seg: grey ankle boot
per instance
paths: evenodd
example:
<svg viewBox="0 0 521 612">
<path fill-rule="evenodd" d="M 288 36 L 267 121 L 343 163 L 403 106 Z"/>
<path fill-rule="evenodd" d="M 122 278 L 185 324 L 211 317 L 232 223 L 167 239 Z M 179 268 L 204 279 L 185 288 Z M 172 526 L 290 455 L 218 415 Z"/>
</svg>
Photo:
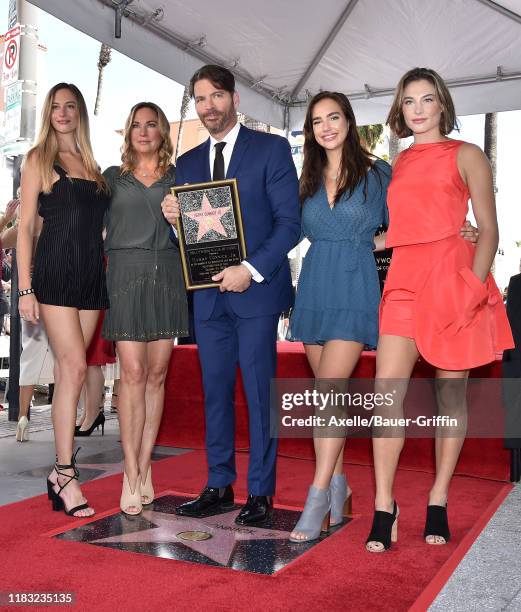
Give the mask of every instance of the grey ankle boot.
<svg viewBox="0 0 521 612">
<path fill-rule="evenodd" d="M 319 489 L 313 486 L 310 486 L 304 509 L 297 524 L 292 532 L 301 534 L 305 537 L 301 539 L 290 536 L 289 541 L 297 543 L 307 542 L 317 539 L 320 535 L 322 531 L 327 532 L 329 528 L 330 498 L 329 489 Z"/>
<path fill-rule="evenodd" d="M 348 486 L 346 478 L 344 474 L 337 474 L 332 476 L 329 491 L 330 491 L 331 509 L 331 518 L 330 516 L 331 525 L 336 525 L 343 522 L 343 517 L 352 514 L 351 490 Z"/>
</svg>

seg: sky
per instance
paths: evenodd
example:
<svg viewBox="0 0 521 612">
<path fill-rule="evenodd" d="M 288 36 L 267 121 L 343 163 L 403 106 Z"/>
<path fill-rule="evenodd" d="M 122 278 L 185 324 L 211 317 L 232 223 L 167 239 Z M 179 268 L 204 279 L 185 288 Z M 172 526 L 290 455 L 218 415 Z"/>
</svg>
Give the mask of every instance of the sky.
<svg viewBox="0 0 521 612">
<path fill-rule="evenodd" d="M 97 118 L 92 115 L 96 93 L 98 74 L 97 65 L 100 43 L 38 9 L 39 19 L 39 39 L 49 49 L 42 56 L 43 64 L 40 76 L 39 90 L 44 94 L 55 83 L 62 81 L 75 83 L 84 94 L 91 116 L 91 132 L 94 151 L 101 168 L 120 163 L 121 138 L 114 130 L 123 127 L 128 113 L 133 104 L 145 98 L 158 104 L 164 111 L 170 121 L 178 121 L 183 90 L 183 86 L 113 50 L 112 58 L 105 70 L 100 114 Z M 518 272 L 521 250 L 515 243 L 521 240 L 521 215 L 519 181 L 519 155 L 521 128 L 521 111 L 498 113 L 498 123 L 497 206 L 500 231 L 500 246 L 506 255 L 496 257 L 496 280 L 501 287 L 506 285 L 510 276 Z M 460 117 L 461 132 L 451 135 L 456 138 L 472 142 L 483 148 L 484 115 Z M 5 32 L 7 28 L 7 0 L 0 0 L 0 31 Z M 188 117 L 196 117 L 192 106 Z"/>
</svg>

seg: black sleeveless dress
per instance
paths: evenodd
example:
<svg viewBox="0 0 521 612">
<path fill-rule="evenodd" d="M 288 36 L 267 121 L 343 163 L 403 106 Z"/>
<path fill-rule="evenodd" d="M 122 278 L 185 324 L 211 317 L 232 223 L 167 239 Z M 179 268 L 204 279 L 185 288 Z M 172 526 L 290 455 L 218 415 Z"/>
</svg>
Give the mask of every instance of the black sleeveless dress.
<svg viewBox="0 0 521 612">
<path fill-rule="evenodd" d="M 65 171 L 56 164 L 55 169 L 60 179 L 54 183 L 50 194 L 39 193 L 39 213 L 43 220 L 43 226 L 35 253 L 32 283 L 36 298 L 42 304 L 71 307 L 83 310 L 95 310 L 109 308 L 103 260 L 103 242 L 102 237 L 103 221 L 109 202 L 109 196 L 97 190 L 97 183 L 90 180 L 67 177 Z"/>
</svg>

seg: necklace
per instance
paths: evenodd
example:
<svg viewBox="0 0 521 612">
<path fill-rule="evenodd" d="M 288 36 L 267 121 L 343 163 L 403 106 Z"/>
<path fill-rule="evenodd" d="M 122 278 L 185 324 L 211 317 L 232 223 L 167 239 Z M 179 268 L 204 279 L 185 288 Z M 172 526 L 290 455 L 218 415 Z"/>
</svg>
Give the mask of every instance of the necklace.
<svg viewBox="0 0 521 612">
<path fill-rule="evenodd" d="M 340 170 L 338 167 L 336 171 L 334 174 L 328 175 L 325 173 L 324 175 L 326 179 L 327 180 L 333 181 L 337 182 L 340 174 Z"/>
<path fill-rule="evenodd" d="M 138 175 L 145 178 L 149 177 L 153 177 L 157 175 L 158 172 L 156 168 L 152 172 L 140 170 L 141 169 L 136 168 L 135 170 Z"/>
</svg>

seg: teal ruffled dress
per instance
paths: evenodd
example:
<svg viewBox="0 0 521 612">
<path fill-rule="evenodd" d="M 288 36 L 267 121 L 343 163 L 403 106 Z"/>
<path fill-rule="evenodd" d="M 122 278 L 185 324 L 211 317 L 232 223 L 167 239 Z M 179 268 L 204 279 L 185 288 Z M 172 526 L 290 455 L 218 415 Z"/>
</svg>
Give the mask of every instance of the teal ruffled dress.
<svg viewBox="0 0 521 612">
<path fill-rule="evenodd" d="M 385 162 L 378 160 L 369 172 L 365 196 L 363 180 L 355 189 L 351 195 L 345 194 L 334 208 L 330 209 L 324 185 L 304 202 L 302 213 L 302 235 L 310 240 L 311 245 L 304 259 L 299 279 L 294 309 L 291 316 L 287 339 L 293 341 L 301 341 L 307 344 L 322 344 L 332 339 L 350 340 L 376 347 L 378 336 L 378 310 L 380 298 L 379 280 L 373 252 L 375 232 L 382 223 L 388 224 L 386 200 L 387 189 L 391 176 L 391 167 Z"/>
</svg>

